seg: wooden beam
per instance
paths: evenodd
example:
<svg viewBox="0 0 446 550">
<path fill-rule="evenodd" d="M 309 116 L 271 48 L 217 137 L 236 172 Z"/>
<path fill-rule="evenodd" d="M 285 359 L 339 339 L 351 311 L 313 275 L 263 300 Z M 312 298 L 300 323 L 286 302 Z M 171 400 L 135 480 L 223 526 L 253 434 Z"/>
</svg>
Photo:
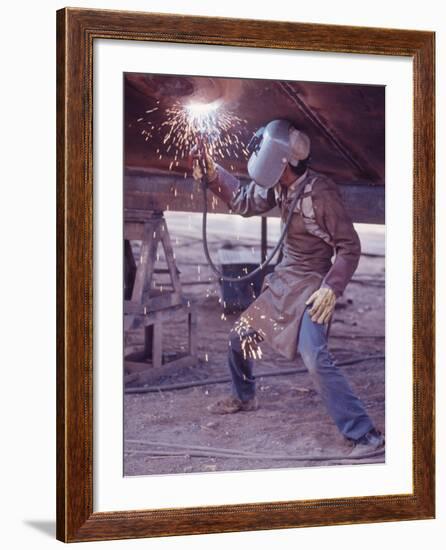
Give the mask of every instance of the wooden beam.
<svg viewBox="0 0 446 550">
<path fill-rule="evenodd" d="M 151 210 L 197 212 L 202 212 L 202 193 L 199 184 L 190 177 L 186 178 L 173 172 L 165 173 L 157 171 L 153 172 L 143 170 L 127 169 L 124 176 L 124 205 L 126 213 L 135 210 Z M 372 185 L 366 182 L 338 183 L 345 204 L 353 221 L 359 223 L 385 224 L 385 187 L 381 185 Z M 228 207 L 219 199 L 209 192 L 208 201 L 208 208 L 210 213 L 228 213 Z M 280 214 L 276 209 L 267 215 L 276 217 Z M 249 181 L 246 177 L 237 175 L 241 181 Z"/>
</svg>

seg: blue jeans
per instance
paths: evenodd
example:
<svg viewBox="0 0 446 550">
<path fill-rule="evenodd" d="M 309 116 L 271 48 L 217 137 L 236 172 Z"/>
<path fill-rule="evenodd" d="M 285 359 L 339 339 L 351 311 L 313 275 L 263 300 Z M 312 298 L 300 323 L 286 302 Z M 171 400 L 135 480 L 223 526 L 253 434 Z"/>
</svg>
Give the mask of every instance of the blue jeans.
<svg viewBox="0 0 446 550">
<path fill-rule="evenodd" d="M 357 440 L 374 427 L 373 423 L 367 414 L 362 403 L 352 390 L 346 379 L 334 362 L 328 350 L 327 341 L 328 326 L 315 323 L 311 320 L 307 308 L 303 315 L 298 338 L 298 350 L 327 411 L 340 431 L 347 439 Z M 255 394 L 255 378 L 253 374 L 253 360 L 243 357 L 240 338 L 238 334 L 232 332 L 229 341 L 229 365 L 232 377 L 232 391 L 235 396 L 244 401 L 252 398 Z"/>
</svg>

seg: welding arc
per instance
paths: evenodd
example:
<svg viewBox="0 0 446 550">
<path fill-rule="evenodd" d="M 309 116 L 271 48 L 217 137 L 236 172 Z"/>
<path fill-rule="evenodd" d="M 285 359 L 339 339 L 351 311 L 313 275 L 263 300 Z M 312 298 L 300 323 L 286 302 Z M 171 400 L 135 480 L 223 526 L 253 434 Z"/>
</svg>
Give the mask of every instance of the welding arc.
<svg viewBox="0 0 446 550">
<path fill-rule="evenodd" d="M 302 182 L 298 189 L 290 207 L 286 222 L 283 228 L 279 239 L 276 245 L 270 254 L 256 269 L 244 276 L 231 277 L 223 274 L 214 264 L 209 252 L 207 236 L 207 217 L 208 213 L 207 196 L 207 182 L 204 175 L 202 179 L 203 205 L 202 230 L 203 247 L 206 259 L 210 267 L 219 278 L 221 281 L 232 282 L 243 282 L 251 279 L 264 270 L 271 262 L 280 249 L 288 229 L 291 222 L 292 216 L 298 201 L 304 189 Z"/>
</svg>

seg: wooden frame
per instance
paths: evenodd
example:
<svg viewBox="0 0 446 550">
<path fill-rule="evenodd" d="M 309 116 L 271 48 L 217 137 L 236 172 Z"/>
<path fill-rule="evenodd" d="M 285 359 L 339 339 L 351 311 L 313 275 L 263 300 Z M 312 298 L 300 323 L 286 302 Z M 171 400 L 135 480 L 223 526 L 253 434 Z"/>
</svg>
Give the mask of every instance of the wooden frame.
<svg viewBox="0 0 446 550">
<path fill-rule="evenodd" d="M 434 119 L 434 32 L 354 27 L 138 13 L 67 8 L 57 12 L 57 179 L 57 462 L 57 538 L 64 541 L 84 541 L 308 526 L 430 518 L 434 517 L 435 496 L 434 481 Z M 93 512 L 93 354 L 93 208 L 92 93 L 93 43 L 96 38 L 228 45 L 335 52 L 407 56 L 413 59 L 414 77 L 414 174 L 413 191 L 414 211 L 413 226 L 414 248 L 413 309 L 413 493 L 407 494 L 173 509 L 109 512 Z"/>
</svg>

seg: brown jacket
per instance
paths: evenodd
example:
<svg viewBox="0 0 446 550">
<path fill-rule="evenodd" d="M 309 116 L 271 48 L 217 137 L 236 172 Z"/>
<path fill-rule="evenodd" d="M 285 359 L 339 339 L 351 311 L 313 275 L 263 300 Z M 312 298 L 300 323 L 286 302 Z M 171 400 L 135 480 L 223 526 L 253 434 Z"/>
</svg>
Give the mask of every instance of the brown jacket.
<svg viewBox="0 0 446 550">
<path fill-rule="evenodd" d="M 289 359 L 293 359 L 296 355 L 297 339 L 301 317 L 305 309 L 305 302 L 313 292 L 321 286 L 330 286 L 338 297 L 342 294 L 357 266 L 360 255 L 360 240 L 345 209 L 336 184 L 324 175 L 309 169 L 287 189 L 278 184 L 273 189 L 265 190 L 254 182 L 244 185 L 218 165 L 216 179 L 210 185 L 211 190 L 224 199 L 232 211 L 243 216 L 251 216 L 265 213 L 277 205 L 281 212 L 282 223 L 286 221 L 291 204 L 298 188 L 305 187 L 296 207 L 283 246 L 283 257 L 273 273 L 265 277 L 261 295 L 241 314 L 244 321 L 257 330 L 274 349 Z"/>
</svg>

